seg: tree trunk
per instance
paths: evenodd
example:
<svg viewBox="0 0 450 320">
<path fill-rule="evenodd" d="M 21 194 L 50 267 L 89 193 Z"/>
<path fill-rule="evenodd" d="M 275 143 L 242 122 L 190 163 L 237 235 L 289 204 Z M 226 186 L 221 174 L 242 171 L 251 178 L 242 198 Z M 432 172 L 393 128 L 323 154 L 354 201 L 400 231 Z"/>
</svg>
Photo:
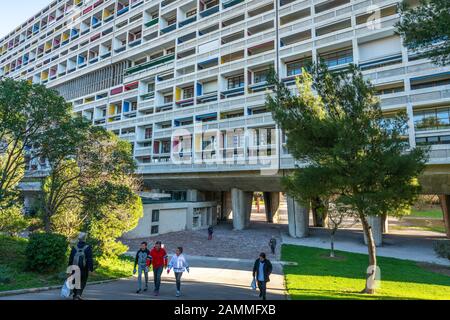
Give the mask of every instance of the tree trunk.
<svg viewBox="0 0 450 320">
<path fill-rule="evenodd" d="M 314 227 L 326 227 L 327 215 L 326 209 L 323 203 L 320 198 L 315 198 L 311 200 L 311 208 L 313 219 L 313 223 Z"/>
<path fill-rule="evenodd" d="M 366 275 L 366 286 L 363 291 L 364 293 L 373 294 L 375 293 L 375 289 L 373 286 L 374 282 L 375 284 L 377 266 L 376 249 L 373 236 L 372 229 L 367 220 L 365 214 L 360 214 L 360 218 L 363 226 L 363 229 L 367 238 L 367 242 L 369 259 L 369 266 L 368 271 Z"/>
</svg>

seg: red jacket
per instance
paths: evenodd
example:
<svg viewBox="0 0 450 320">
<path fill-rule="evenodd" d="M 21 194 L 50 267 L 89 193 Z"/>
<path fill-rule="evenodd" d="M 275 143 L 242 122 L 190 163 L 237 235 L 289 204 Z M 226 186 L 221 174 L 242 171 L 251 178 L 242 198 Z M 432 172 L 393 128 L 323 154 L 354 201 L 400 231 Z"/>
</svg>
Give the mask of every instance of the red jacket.
<svg viewBox="0 0 450 320">
<path fill-rule="evenodd" d="M 154 269 L 158 268 L 162 266 L 167 267 L 168 263 L 168 258 L 166 250 L 162 247 L 159 251 L 154 248 L 150 251 L 150 261 L 149 259 L 147 263 L 149 267 L 151 262 L 153 269 Z"/>
</svg>

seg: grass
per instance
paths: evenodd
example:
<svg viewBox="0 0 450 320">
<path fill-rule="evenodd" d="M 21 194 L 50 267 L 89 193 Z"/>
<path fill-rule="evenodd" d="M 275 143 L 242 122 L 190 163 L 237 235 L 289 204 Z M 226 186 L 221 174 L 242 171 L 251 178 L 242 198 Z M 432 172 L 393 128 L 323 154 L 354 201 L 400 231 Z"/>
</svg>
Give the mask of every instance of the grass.
<svg viewBox="0 0 450 320">
<path fill-rule="evenodd" d="M 337 251 L 338 259 L 329 259 L 329 250 L 299 246 L 284 245 L 282 249 L 282 261 L 296 261 L 299 266 L 285 266 L 286 283 L 288 292 L 293 300 L 310 299 L 450 299 L 450 276 L 430 271 L 419 266 L 416 262 L 391 258 L 378 257 L 378 263 L 381 270 L 381 287 L 374 296 L 360 293 L 365 286 L 365 273 L 368 263 L 368 255 Z"/>
<path fill-rule="evenodd" d="M 429 209 L 421 210 L 413 209 L 411 212 L 410 217 L 430 218 L 437 219 L 443 219 L 443 214 L 441 209 L 440 208 L 436 208 L 436 209 L 431 208 Z"/>
<path fill-rule="evenodd" d="M 40 274 L 33 272 L 27 271 L 26 264 L 32 262 L 32 254 L 26 252 L 27 240 L 22 238 L 13 238 L 0 235 L 0 292 L 4 291 L 60 285 L 64 282 L 65 276 L 65 268 L 62 268 L 61 272 L 50 274 Z M 128 257 L 121 257 L 117 259 L 100 260 L 96 269 L 89 277 L 89 282 L 106 280 L 132 276 L 133 264 L 132 259 Z"/>
</svg>

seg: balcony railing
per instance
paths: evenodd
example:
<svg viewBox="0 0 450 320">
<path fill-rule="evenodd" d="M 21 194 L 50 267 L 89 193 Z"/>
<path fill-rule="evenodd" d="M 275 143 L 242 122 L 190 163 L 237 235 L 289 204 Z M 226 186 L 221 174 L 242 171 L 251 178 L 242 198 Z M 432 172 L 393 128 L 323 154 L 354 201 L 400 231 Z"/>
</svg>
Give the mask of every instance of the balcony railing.
<svg viewBox="0 0 450 320">
<path fill-rule="evenodd" d="M 152 60 L 148 62 L 125 70 L 125 74 L 128 75 L 134 74 L 143 71 L 160 65 L 171 61 L 174 60 L 175 56 L 174 54 L 169 54 L 171 55 L 166 55 Z"/>
<path fill-rule="evenodd" d="M 180 22 L 179 24 L 179 28 L 180 28 L 196 21 L 198 17 L 194 16 L 192 17 Z"/>
<path fill-rule="evenodd" d="M 157 24 L 159 22 L 159 18 L 155 18 L 155 19 L 148 21 L 150 22 L 145 23 L 146 28 L 147 27 L 150 27 Z"/>
<path fill-rule="evenodd" d="M 224 1 L 223 2 L 223 8 L 226 9 L 238 4 L 244 2 L 244 0 L 226 0 Z"/>
<path fill-rule="evenodd" d="M 175 30 L 177 29 L 177 25 L 178 24 L 174 23 L 173 24 L 164 28 L 160 30 L 161 34 L 165 34 Z"/>
<path fill-rule="evenodd" d="M 220 11 L 220 7 L 221 6 L 217 5 L 213 7 L 208 9 L 201 12 L 200 11 L 200 16 L 203 18 L 214 14 Z"/>
</svg>

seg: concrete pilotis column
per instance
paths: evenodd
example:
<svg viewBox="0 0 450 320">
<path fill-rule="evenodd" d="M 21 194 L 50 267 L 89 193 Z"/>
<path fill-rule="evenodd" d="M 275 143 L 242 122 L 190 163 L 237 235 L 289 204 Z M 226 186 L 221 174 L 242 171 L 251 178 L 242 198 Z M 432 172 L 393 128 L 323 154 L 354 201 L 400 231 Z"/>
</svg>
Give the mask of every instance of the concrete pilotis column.
<svg viewBox="0 0 450 320">
<path fill-rule="evenodd" d="M 309 234 L 309 208 L 302 206 L 291 197 L 289 196 L 287 197 L 288 219 L 289 233 L 291 237 L 300 238 L 307 237 Z"/>
<path fill-rule="evenodd" d="M 383 218 L 380 216 L 368 216 L 367 219 L 368 223 L 371 227 L 375 245 L 377 246 L 381 246 L 382 245 L 383 225 Z M 367 243 L 367 238 L 364 232 L 364 239 L 366 245 Z"/>
<path fill-rule="evenodd" d="M 264 192 L 265 211 L 266 215 L 266 221 L 270 223 L 274 223 L 274 217 L 277 215 L 279 207 L 280 201 L 280 193 L 278 192 Z"/>
<path fill-rule="evenodd" d="M 193 202 L 204 201 L 205 199 L 205 194 L 199 191 L 194 189 L 189 189 L 191 190 L 187 190 L 186 197 L 187 199 L 185 200 Z"/>
<path fill-rule="evenodd" d="M 382 218 L 383 228 L 383 233 L 385 233 L 385 234 L 389 233 L 389 217 L 388 215 L 384 215 Z"/>
<path fill-rule="evenodd" d="M 450 238 L 450 195 L 439 195 L 441 207 L 442 208 L 444 220 L 446 228 L 447 237 Z"/>
<path fill-rule="evenodd" d="M 222 192 L 222 207 L 221 218 L 222 220 L 226 220 L 230 219 L 230 216 L 232 212 L 232 199 L 230 190 L 225 192 Z"/>
<path fill-rule="evenodd" d="M 250 223 L 251 209 L 252 208 L 253 192 L 248 192 L 244 191 L 235 188 L 231 190 L 231 194 L 233 217 L 233 226 L 235 230 L 242 230 L 248 227 Z"/>
</svg>

